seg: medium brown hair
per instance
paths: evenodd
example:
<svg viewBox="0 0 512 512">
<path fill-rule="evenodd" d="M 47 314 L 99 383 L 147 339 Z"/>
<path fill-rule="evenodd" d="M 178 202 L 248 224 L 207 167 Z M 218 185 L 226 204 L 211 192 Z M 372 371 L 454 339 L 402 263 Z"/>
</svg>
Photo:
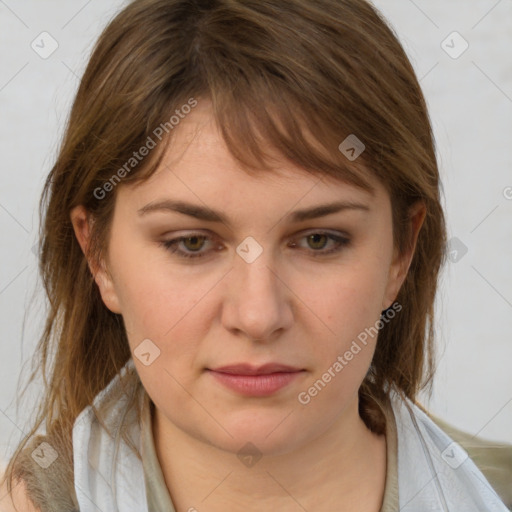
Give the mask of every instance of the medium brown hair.
<svg viewBox="0 0 512 512">
<path fill-rule="evenodd" d="M 382 396 L 392 388 L 414 401 L 418 391 L 430 383 L 433 374 L 434 304 L 438 273 L 445 257 L 445 222 L 440 199 L 440 185 L 433 138 L 425 101 L 414 71 L 396 35 L 371 4 L 364 0 L 136 0 L 119 13 L 107 26 L 96 45 L 76 95 L 59 154 L 45 184 L 41 205 L 40 269 L 49 304 L 49 315 L 35 356 L 44 377 L 45 391 L 31 433 L 19 446 L 9 465 L 8 475 L 23 475 L 23 470 L 13 471 L 15 459 L 28 439 L 44 424 L 48 433 L 61 432 L 71 447 L 71 430 L 76 417 L 123 367 L 131 356 L 122 318 L 105 307 L 69 220 L 71 208 L 83 204 L 94 218 L 91 253 L 99 261 L 106 248 L 117 187 L 100 198 L 94 193 L 110 180 L 162 125 L 167 126 L 166 138 L 137 166 L 125 173 L 119 186 L 147 178 L 157 168 L 174 132 L 168 121 L 175 110 L 195 99 L 210 99 L 213 114 L 230 151 L 250 173 L 272 170 L 265 148 L 273 148 L 286 159 L 316 176 L 329 176 L 368 188 L 362 169 L 363 165 L 386 187 L 392 202 L 394 243 L 402 252 L 408 248 L 408 209 L 421 199 L 427 210 L 410 269 L 396 300 L 403 306 L 399 314 L 380 330 L 375 355 L 360 391 L 360 414 L 369 428 L 382 433 L 383 424 L 370 398 Z M 351 133 L 365 144 L 365 152 L 353 163 L 337 147 Z"/>
</svg>

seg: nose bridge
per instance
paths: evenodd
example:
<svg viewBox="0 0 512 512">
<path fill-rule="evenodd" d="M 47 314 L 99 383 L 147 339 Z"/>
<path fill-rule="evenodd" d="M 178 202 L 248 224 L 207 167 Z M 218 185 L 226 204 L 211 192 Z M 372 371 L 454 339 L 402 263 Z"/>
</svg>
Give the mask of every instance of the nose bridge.
<svg viewBox="0 0 512 512">
<path fill-rule="evenodd" d="M 255 294 L 252 301 L 260 297 L 267 300 L 271 299 L 276 300 L 279 293 L 279 281 L 276 276 L 276 273 L 274 269 L 275 265 L 270 254 L 266 256 L 261 255 L 254 261 L 250 263 L 240 259 L 235 266 L 236 277 L 243 285 L 242 289 L 246 291 L 246 295 Z M 264 295 L 270 295 L 267 297 Z"/>
<path fill-rule="evenodd" d="M 224 314 L 225 327 L 242 331 L 249 337 L 253 339 L 264 340 L 271 336 L 277 329 L 288 327 L 292 321 L 290 307 L 285 289 L 280 280 L 276 275 L 274 258 L 271 250 L 265 250 L 253 237 L 248 237 L 238 246 L 233 269 L 230 275 L 229 291 Z"/>
</svg>

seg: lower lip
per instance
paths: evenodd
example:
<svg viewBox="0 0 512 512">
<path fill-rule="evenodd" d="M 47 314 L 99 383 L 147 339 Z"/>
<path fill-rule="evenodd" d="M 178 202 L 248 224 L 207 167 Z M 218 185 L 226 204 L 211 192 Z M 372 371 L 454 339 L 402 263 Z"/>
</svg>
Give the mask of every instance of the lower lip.
<svg viewBox="0 0 512 512">
<path fill-rule="evenodd" d="M 303 371 L 293 372 L 284 372 L 262 375 L 238 375 L 225 373 L 209 370 L 210 373 L 221 383 L 228 388 L 246 396 L 268 396 L 273 394 L 285 387 L 304 372 Z"/>
</svg>

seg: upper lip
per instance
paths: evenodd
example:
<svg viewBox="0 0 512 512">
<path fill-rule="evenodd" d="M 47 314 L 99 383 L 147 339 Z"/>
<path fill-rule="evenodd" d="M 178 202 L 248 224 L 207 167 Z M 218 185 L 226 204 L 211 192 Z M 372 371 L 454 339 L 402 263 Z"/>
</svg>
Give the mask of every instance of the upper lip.
<svg viewBox="0 0 512 512">
<path fill-rule="evenodd" d="M 247 363 L 236 364 L 224 366 L 212 369 L 213 371 L 238 375 L 263 375 L 282 372 L 286 372 L 289 373 L 302 371 L 302 369 L 278 363 L 269 363 L 256 367 Z"/>
</svg>

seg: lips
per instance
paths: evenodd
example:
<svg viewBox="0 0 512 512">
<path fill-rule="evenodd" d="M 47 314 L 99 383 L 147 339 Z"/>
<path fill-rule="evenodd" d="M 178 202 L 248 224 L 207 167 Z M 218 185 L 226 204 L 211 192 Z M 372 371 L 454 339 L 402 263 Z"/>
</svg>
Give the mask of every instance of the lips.
<svg viewBox="0 0 512 512">
<path fill-rule="evenodd" d="M 212 371 L 235 375 L 251 376 L 266 375 L 277 373 L 293 373 L 302 371 L 302 369 L 278 363 L 268 363 L 258 367 L 245 363 L 230 365 L 212 369 Z"/>
<path fill-rule="evenodd" d="M 271 396 L 290 385 L 304 374 L 306 370 L 278 363 L 269 363 L 256 367 L 246 363 L 232 365 L 224 366 L 213 369 L 208 369 L 208 373 L 219 383 L 225 388 L 240 395 L 248 397 L 266 397 Z"/>
</svg>

